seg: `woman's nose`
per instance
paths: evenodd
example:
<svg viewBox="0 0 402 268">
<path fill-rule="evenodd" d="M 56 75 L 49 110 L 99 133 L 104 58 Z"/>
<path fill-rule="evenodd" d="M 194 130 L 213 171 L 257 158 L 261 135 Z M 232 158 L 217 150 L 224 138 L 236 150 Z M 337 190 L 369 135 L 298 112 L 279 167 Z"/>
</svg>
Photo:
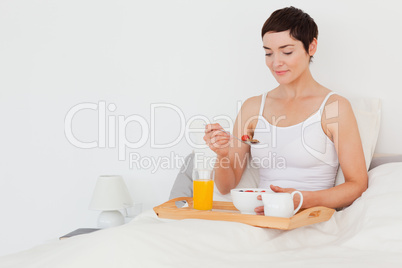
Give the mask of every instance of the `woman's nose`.
<svg viewBox="0 0 402 268">
<path fill-rule="evenodd" d="M 273 64 L 274 67 L 278 67 L 283 65 L 283 62 L 281 58 L 279 57 L 274 57 Z"/>
</svg>

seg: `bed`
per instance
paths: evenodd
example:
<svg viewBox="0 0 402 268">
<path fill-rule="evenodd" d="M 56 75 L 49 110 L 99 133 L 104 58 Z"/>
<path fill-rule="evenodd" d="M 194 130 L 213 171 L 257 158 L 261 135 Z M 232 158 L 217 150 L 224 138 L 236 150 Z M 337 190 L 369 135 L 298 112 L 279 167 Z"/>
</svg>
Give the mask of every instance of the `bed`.
<svg viewBox="0 0 402 268">
<path fill-rule="evenodd" d="M 333 217 L 328 221 L 287 231 L 254 227 L 242 223 L 193 219 L 177 220 L 161 219 L 157 217 L 153 210 L 145 211 L 128 224 L 37 246 L 31 249 L 0 258 L 0 267 L 52 268 L 57 267 L 120 267 L 254 267 L 365 267 L 402 267 L 402 156 L 372 158 L 379 129 L 379 106 L 370 101 L 353 107 L 358 120 L 359 129 L 361 133 L 367 167 L 369 167 L 369 186 L 366 192 L 350 206 L 334 213 Z M 192 166 L 179 174 L 173 187 L 171 197 L 191 195 L 188 179 Z M 252 187 L 256 180 L 255 171 L 247 168 L 244 176 L 249 178 L 240 181 L 239 187 Z M 228 197 L 217 194 L 215 200 L 227 200 Z M 337 184 L 342 183 L 342 173 L 339 169 Z M 355 110 L 364 106 L 375 108 L 366 110 Z"/>
<path fill-rule="evenodd" d="M 144 212 L 128 224 L 38 246 L 28 250 L 0 258 L 0 267 L 42 267 L 161 267 L 239 267 L 263 265 L 274 267 L 402 267 L 402 197 L 402 161 L 378 166 L 369 171 L 369 189 L 349 207 L 335 213 L 329 221 L 304 227 L 289 231 L 259 228 L 240 223 L 189 219 L 179 221 L 158 218 L 152 210 Z"/>
</svg>

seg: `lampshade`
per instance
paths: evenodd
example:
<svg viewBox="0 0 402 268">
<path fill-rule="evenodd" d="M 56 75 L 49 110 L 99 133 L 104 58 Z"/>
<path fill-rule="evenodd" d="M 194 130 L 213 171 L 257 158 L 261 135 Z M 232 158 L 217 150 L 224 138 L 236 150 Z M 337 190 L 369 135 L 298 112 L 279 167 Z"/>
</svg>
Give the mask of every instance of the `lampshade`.
<svg viewBox="0 0 402 268">
<path fill-rule="evenodd" d="M 99 176 L 97 181 L 91 202 L 89 208 L 95 210 L 100 210 L 104 211 L 113 210 L 118 210 L 127 207 L 132 206 L 133 203 L 125 183 L 121 176 L 113 175 L 109 175 L 105 176 Z"/>
</svg>

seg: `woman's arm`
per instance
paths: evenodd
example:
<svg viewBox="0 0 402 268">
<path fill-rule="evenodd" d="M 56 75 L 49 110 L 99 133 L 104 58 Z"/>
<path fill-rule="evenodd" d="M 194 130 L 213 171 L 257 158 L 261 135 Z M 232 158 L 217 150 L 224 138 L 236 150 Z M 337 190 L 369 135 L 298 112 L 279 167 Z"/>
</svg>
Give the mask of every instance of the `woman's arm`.
<svg viewBox="0 0 402 268">
<path fill-rule="evenodd" d="M 227 134 L 217 130 L 222 128 L 219 124 L 210 124 L 212 125 L 207 125 L 204 138 L 210 149 L 217 153 L 217 160 L 215 164 L 215 183 L 219 191 L 223 194 L 229 193 L 231 189 L 235 188 L 238 184 L 247 165 L 248 159 L 250 152 L 250 146 L 235 139 L 229 139 L 228 134 Z M 258 108 L 262 98 L 258 96 L 249 99 L 244 102 L 234 124 L 233 135 L 240 137 L 249 132 L 250 125 L 258 113 Z"/>
<path fill-rule="evenodd" d="M 347 206 L 353 203 L 368 187 L 368 175 L 360 136 L 356 119 L 349 101 L 338 95 L 332 95 L 326 107 L 323 122 L 323 129 L 330 135 L 328 135 L 334 142 L 338 157 L 345 179 L 345 183 L 329 189 L 315 192 L 310 192 L 306 193 L 306 206 L 310 207 L 320 205 L 333 208 L 338 208 Z"/>
<path fill-rule="evenodd" d="M 323 115 L 322 125 L 325 132 L 334 143 L 337 153 L 340 165 L 342 169 L 345 179 L 345 183 L 326 190 L 314 191 L 302 191 L 304 200 L 302 206 L 304 208 L 319 206 L 323 206 L 333 208 L 339 208 L 347 206 L 353 203 L 368 187 L 368 177 L 363 150 L 360 136 L 355 116 L 349 101 L 342 97 L 337 95 L 332 95 L 329 100 Z M 271 189 L 276 192 L 287 192 L 289 193 L 297 189 L 287 188 L 282 188 L 275 186 L 271 186 Z M 263 207 L 258 207 L 255 211 L 260 214 L 263 212 Z M 298 205 L 298 195 L 295 195 L 295 205 Z"/>
</svg>

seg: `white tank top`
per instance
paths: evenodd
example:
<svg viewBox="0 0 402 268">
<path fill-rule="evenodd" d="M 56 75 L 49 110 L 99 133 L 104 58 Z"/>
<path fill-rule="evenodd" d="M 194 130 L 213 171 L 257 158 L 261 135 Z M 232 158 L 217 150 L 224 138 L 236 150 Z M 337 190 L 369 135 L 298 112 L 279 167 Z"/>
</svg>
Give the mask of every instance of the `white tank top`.
<svg viewBox="0 0 402 268">
<path fill-rule="evenodd" d="M 330 96 L 335 92 L 330 92 L 325 98 L 319 109 L 304 121 L 298 124 L 286 127 L 278 127 L 270 124 L 262 115 L 267 92 L 262 95 L 262 100 L 257 123 L 253 137 L 261 142 L 257 145 L 251 145 L 251 151 L 252 159 L 251 164 L 259 168 L 260 178 L 260 183 L 259 187 L 268 189 L 271 184 L 277 186 L 287 188 L 293 188 L 303 191 L 314 191 L 326 189 L 333 187 L 339 163 L 334 144 L 327 136 L 324 132 L 321 125 L 321 117 L 325 104 Z"/>
</svg>

